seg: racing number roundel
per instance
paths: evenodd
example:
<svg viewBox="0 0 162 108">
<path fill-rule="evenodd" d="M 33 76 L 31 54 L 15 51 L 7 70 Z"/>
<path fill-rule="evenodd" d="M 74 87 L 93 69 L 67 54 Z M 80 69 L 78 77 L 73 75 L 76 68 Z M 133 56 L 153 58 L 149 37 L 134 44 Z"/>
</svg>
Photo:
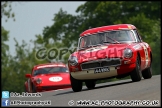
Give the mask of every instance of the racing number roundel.
<svg viewBox="0 0 162 108">
<path fill-rule="evenodd" d="M 145 56 L 145 60 L 146 62 L 145 67 L 149 66 L 148 65 L 148 59 L 149 61 L 148 52 L 146 46 L 144 44 L 142 45 L 144 50 Z"/>
<path fill-rule="evenodd" d="M 53 82 L 58 82 L 62 80 L 62 77 L 50 77 L 49 80 Z"/>
</svg>

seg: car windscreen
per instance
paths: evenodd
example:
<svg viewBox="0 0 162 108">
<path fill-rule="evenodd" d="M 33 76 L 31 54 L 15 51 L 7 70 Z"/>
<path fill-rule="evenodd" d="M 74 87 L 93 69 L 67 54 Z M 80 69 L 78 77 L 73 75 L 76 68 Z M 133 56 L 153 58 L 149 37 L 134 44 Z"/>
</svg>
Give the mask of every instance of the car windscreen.
<svg viewBox="0 0 162 108">
<path fill-rule="evenodd" d="M 65 73 L 69 72 L 67 68 L 68 67 L 46 67 L 44 68 L 40 68 L 35 70 L 33 74 L 33 76 L 39 75 L 42 74 L 46 74 L 59 73 Z"/>
<path fill-rule="evenodd" d="M 122 42 L 135 41 L 135 38 L 132 31 L 130 30 L 118 30 L 114 31 L 108 31 L 94 34 L 82 37 L 80 40 L 79 48 L 82 48 L 90 46 L 95 45 L 106 43 L 114 43 L 118 42 L 118 43 Z"/>
</svg>

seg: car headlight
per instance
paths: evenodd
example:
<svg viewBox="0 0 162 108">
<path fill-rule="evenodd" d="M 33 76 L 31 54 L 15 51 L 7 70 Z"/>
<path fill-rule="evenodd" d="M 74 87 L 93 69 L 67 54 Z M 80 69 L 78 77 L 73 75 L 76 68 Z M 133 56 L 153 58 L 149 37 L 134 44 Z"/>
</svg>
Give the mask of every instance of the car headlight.
<svg viewBox="0 0 162 108">
<path fill-rule="evenodd" d="M 78 62 L 77 57 L 74 56 L 70 56 L 68 62 L 69 60 L 70 65 L 74 66 L 78 64 Z"/>
<path fill-rule="evenodd" d="M 41 78 L 37 78 L 36 81 L 37 85 L 38 84 L 42 83 L 42 79 Z"/>
<path fill-rule="evenodd" d="M 128 48 L 127 47 L 124 51 L 124 57 L 127 58 L 131 58 L 133 54 L 132 50 Z"/>
</svg>

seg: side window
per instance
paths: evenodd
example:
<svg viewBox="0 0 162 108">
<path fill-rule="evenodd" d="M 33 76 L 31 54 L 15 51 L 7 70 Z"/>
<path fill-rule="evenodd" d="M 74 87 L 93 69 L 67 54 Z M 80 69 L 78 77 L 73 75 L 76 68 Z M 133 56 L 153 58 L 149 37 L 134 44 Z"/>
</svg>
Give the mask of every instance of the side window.
<svg viewBox="0 0 162 108">
<path fill-rule="evenodd" d="M 85 43 L 84 38 L 81 38 L 80 44 L 79 48 L 80 46 L 80 48 L 85 47 Z"/>
<path fill-rule="evenodd" d="M 133 32 L 132 31 L 128 31 L 130 32 L 127 32 L 130 38 L 130 40 L 135 41 L 135 37 Z"/>
<path fill-rule="evenodd" d="M 134 30 L 135 34 L 136 34 L 137 42 L 142 42 L 141 38 L 137 30 Z"/>
</svg>

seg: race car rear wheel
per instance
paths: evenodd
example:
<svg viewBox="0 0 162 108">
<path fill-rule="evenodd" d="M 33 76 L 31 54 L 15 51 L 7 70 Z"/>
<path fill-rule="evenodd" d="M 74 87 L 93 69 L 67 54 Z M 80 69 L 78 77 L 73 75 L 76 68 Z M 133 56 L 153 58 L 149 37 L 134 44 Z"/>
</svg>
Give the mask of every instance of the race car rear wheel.
<svg viewBox="0 0 162 108">
<path fill-rule="evenodd" d="M 72 89 L 74 92 L 78 92 L 82 90 L 82 81 L 81 81 L 74 79 L 70 74 L 70 78 Z"/>
<path fill-rule="evenodd" d="M 134 70 L 132 71 L 130 75 L 133 82 L 140 81 L 142 76 L 140 65 L 140 59 L 138 55 L 136 61 L 136 66 Z"/>
<path fill-rule="evenodd" d="M 144 79 L 148 79 L 152 77 L 152 67 L 150 63 L 150 67 L 142 71 L 142 75 Z"/>
<path fill-rule="evenodd" d="M 88 89 L 92 89 L 95 88 L 96 82 L 92 80 L 88 81 L 85 81 L 85 84 Z"/>
</svg>

